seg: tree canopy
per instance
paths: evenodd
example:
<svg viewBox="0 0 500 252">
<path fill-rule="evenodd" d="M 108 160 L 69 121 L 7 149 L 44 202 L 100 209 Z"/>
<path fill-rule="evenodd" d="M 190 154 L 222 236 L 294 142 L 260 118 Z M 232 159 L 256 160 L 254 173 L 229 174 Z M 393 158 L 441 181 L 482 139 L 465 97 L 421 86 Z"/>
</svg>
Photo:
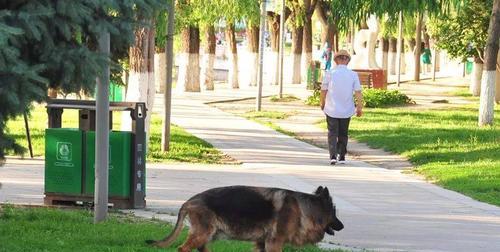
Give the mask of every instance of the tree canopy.
<svg viewBox="0 0 500 252">
<path fill-rule="evenodd" d="M 489 21 L 491 12 L 492 0 L 476 0 L 465 6 L 439 18 L 432 18 L 429 23 L 429 32 L 434 38 L 438 47 L 447 51 L 450 56 L 463 60 L 469 57 L 483 57 L 483 54 L 488 34 Z"/>
<path fill-rule="evenodd" d="M 5 151 L 9 149 L 17 153 L 21 152 L 22 148 L 6 135 L 5 129 L 6 121 L 29 110 L 32 102 L 40 102 L 46 100 L 48 87 L 55 88 L 67 93 L 83 90 L 88 93 L 93 93 L 96 77 L 109 60 L 97 51 L 97 42 L 101 32 L 110 32 L 112 52 L 115 57 L 125 53 L 134 40 L 134 29 L 139 24 L 136 17 L 153 15 L 154 10 L 160 5 L 159 0 L 131 0 L 127 1 L 113 0 L 28 0 L 14 1 L 0 0 L 0 136 L 0 159 L 4 159 Z M 117 64 L 112 64 L 116 70 Z"/>
</svg>

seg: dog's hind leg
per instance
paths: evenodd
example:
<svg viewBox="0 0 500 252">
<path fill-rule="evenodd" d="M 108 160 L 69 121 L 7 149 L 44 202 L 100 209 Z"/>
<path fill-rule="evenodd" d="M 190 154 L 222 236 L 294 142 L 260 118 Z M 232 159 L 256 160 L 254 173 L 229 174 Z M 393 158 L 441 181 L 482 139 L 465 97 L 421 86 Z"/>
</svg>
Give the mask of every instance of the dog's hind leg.
<svg viewBox="0 0 500 252">
<path fill-rule="evenodd" d="M 257 241 L 259 242 L 255 242 L 255 247 L 254 251 L 257 252 L 265 252 L 265 243 L 261 241 Z"/>
<path fill-rule="evenodd" d="M 206 247 L 208 246 L 204 245 L 200 247 L 199 246 L 198 251 L 201 252 L 210 252 L 210 250 Z"/>
<path fill-rule="evenodd" d="M 189 213 L 189 217 L 191 224 L 191 229 L 189 233 L 188 237 L 185 243 L 179 248 L 179 252 L 189 252 L 193 249 L 197 249 L 200 251 L 208 251 L 205 245 L 210 241 L 215 233 L 216 229 L 214 225 L 215 216 L 206 209 L 198 209 L 197 211 L 193 211 Z"/>
<path fill-rule="evenodd" d="M 206 247 L 206 242 L 207 244 L 209 240 L 207 236 L 203 234 L 195 233 L 190 233 L 186 241 L 178 250 L 180 252 L 191 252 L 193 248 L 194 249 L 198 249 L 198 251 L 202 251 L 207 252 L 208 250 Z"/>
</svg>

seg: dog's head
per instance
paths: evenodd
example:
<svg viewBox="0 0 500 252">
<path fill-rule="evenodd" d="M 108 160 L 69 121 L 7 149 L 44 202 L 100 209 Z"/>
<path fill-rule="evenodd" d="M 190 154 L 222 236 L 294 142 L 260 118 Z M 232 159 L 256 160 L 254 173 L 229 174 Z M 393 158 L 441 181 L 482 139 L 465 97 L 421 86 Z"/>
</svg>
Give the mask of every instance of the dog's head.
<svg viewBox="0 0 500 252">
<path fill-rule="evenodd" d="M 334 235 L 334 231 L 339 231 L 343 229 L 344 227 L 343 223 L 337 218 L 336 210 L 336 206 L 334 205 L 328 189 L 329 188 L 325 187 L 319 186 L 315 192 L 315 195 L 319 196 L 320 197 L 323 207 L 323 209 L 327 211 L 328 217 L 328 223 L 325 229 L 325 232 L 330 235 Z"/>
</svg>

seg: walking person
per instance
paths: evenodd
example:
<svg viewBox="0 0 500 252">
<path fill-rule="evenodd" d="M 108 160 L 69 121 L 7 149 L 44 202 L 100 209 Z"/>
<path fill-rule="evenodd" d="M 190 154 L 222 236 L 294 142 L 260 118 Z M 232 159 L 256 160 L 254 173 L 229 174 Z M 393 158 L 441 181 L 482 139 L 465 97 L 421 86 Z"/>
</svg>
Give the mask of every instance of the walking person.
<svg viewBox="0 0 500 252">
<path fill-rule="evenodd" d="M 345 164 L 345 156 L 347 151 L 348 135 L 348 131 L 350 119 L 353 115 L 362 116 L 363 100 L 359 78 L 357 73 L 347 68 L 347 65 L 351 58 L 349 54 L 346 50 L 341 50 L 335 54 L 333 59 L 337 65 L 336 67 L 326 72 L 321 86 L 320 105 L 326 116 L 328 128 L 328 140 L 330 159 L 330 164 L 334 166 L 337 162 Z M 354 102 L 353 93 L 356 98 L 356 106 Z"/>
<path fill-rule="evenodd" d="M 332 51 L 331 47 L 328 42 L 326 42 L 324 48 L 322 55 L 321 56 L 322 61 L 323 59 L 324 66 L 324 70 L 330 70 L 331 66 Z"/>
<path fill-rule="evenodd" d="M 432 53 L 431 55 L 431 50 L 429 49 L 429 45 L 423 42 L 422 43 L 422 49 L 421 60 L 423 64 L 423 71 L 421 71 L 425 74 L 430 72 L 430 68 L 432 63 L 431 61 Z"/>
</svg>

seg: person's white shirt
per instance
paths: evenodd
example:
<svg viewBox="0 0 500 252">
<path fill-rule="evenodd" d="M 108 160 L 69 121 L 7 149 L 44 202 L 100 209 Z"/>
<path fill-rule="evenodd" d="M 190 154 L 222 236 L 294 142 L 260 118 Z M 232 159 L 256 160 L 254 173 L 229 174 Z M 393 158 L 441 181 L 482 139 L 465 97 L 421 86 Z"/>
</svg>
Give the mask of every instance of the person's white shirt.
<svg viewBox="0 0 500 252">
<path fill-rule="evenodd" d="M 328 90 L 325 101 L 324 113 L 329 116 L 335 118 L 351 118 L 355 113 L 355 107 L 353 95 L 355 91 L 361 91 L 361 87 L 358 74 L 352 70 L 348 69 L 346 65 L 338 65 L 326 72 L 321 85 L 321 90 Z"/>
</svg>

